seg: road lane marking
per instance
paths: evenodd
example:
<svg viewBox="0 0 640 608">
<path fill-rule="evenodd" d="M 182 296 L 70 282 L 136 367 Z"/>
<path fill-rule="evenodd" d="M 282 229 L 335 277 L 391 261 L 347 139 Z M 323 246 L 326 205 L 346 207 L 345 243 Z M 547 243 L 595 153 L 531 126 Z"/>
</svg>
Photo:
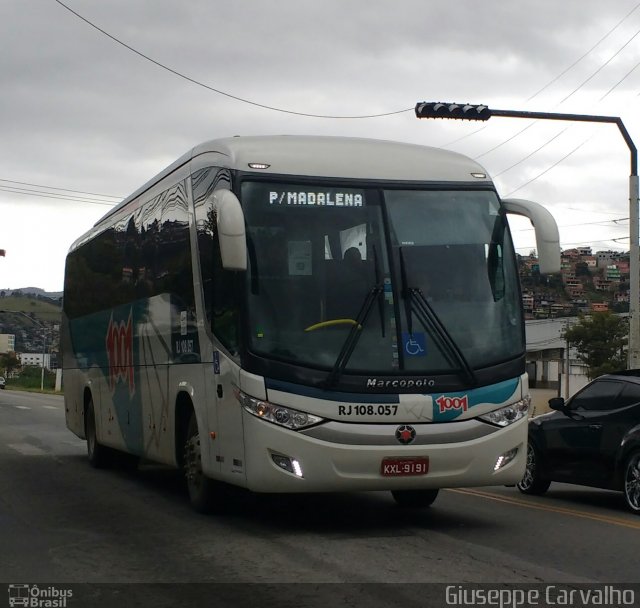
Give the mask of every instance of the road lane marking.
<svg viewBox="0 0 640 608">
<path fill-rule="evenodd" d="M 29 410 L 32 408 L 28 406 L 17 405 L 12 406 L 17 409 L 28 410 Z"/>
<path fill-rule="evenodd" d="M 602 523 L 608 523 L 633 529 L 640 530 L 640 522 L 634 522 L 620 518 L 603 515 L 599 515 L 583 511 L 576 510 L 569 508 L 541 505 L 533 503 L 520 499 L 505 497 L 504 496 L 483 491 L 467 489 L 448 489 L 448 491 L 463 494 L 476 496 L 492 500 L 522 507 L 558 513 L 598 521 Z"/>
<path fill-rule="evenodd" d="M 8 447 L 16 451 L 25 456 L 36 456 L 47 455 L 46 451 L 36 446 L 26 443 L 22 443 L 18 444 L 8 444 Z"/>
<path fill-rule="evenodd" d="M 48 409 L 55 410 L 61 409 L 56 406 L 45 405 L 41 407 L 44 409 Z"/>
</svg>

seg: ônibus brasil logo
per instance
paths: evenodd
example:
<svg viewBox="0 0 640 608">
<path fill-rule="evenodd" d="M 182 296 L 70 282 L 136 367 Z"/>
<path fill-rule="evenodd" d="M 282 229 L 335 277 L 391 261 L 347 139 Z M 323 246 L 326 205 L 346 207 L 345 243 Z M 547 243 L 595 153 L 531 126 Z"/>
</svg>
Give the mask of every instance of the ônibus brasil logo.
<svg viewBox="0 0 640 608">
<path fill-rule="evenodd" d="M 130 395 L 134 394 L 135 390 L 133 360 L 133 328 L 132 313 L 130 309 L 127 322 L 121 321 L 114 321 L 112 313 L 107 330 L 106 339 L 106 347 L 109 370 L 109 383 L 112 394 L 114 392 L 117 384 L 122 381 L 127 383 Z"/>
<path fill-rule="evenodd" d="M 459 410 L 462 412 L 466 412 L 468 409 L 468 396 L 466 395 L 459 397 L 450 397 L 443 395 L 434 401 L 439 407 L 439 412 L 442 414 L 450 410 Z"/>
</svg>

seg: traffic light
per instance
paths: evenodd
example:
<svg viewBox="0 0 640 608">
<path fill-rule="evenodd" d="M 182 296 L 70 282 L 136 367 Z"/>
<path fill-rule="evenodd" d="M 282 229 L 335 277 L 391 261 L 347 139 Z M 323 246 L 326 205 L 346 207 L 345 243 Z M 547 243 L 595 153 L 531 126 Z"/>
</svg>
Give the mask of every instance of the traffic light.
<svg viewBox="0 0 640 608">
<path fill-rule="evenodd" d="M 483 105 L 460 104 L 443 102 L 420 102 L 416 104 L 415 112 L 417 118 L 442 118 L 468 120 L 485 121 L 491 117 L 491 111 L 487 106 Z"/>
</svg>

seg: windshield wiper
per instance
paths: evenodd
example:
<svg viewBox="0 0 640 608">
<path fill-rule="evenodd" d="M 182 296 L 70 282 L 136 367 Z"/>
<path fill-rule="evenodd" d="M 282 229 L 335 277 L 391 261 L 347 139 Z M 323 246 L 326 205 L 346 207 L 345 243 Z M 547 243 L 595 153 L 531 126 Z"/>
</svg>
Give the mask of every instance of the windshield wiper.
<svg viewBox="0 0 640 608">
<path fill-rule="evenodd" d="M 386 334 L 385 332 L 384 313 L 384 305 L 383 288 L 378 295 L 378 309 L 380 318 L 381 334 L 382 338 L 385 338 Z M 381 275 L 378 259 L 376 246 L 372 245 L 374 265 L 375 278 L 376 286 L 381 286 L 383 281 Z"/>
<path fill-rule="evenodd" d="M 399 251 L 402 287 L 402 293 L 405 303 L 405 310 L 409 335 L 413 336 L 413 313 L 420 322 L 430 333 L 432 337 L 438 345 L 450 364 L 457 364 L 466 377 L 468 381 L 475 385 L 477 381 L 475 373 L 469 364 L 464 355 L 420 289 L 408 286 L 406 269 L 402 247 L 400 247 Z"/>
<path fill-rule="evenodd" d="M 362 333 L 363 327 L 368 317 L 374 302 L 383 292 L 383 287 L 378 284 L 373 287 L 367 294 L 353 325 L 346 338 L 335 362 L 333 367 L 326 380 L 326 385 L 328 387 L 334 387 L 347 364 L 357 344 Z"/>
</svg>

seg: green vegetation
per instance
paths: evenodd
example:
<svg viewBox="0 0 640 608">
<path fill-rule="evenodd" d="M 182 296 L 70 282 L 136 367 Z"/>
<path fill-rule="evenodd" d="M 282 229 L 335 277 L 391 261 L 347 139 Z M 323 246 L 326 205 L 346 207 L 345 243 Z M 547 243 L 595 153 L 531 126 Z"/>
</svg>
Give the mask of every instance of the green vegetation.
<svg viewBox="0 0 640 608">
<path fill-rule="evenodd" d="M 59 303 L 55 303 L 48 299 L 44 299 L 28 295 L 18 295 L 2 296 L 2 292 L 0 292 L 0 311 L 4 311 L 4 315 L 10 315 L 11 312 L 16 311 L 16 314 L 12 314 L 10 317 L 12 323 L 18 325 L 28 327 L 34 325 L 20 313 L 24 313 L 42 323 L 59 323 L 61 319 L 61 308 Z"/>
<path fill-rule="evenodd" d="M 0 291 L 0 323 L 4 328 L 4 333 L 20 334 L 16 339 L 32 345 L 37 344 L 38 348 L 37 352 L 41 352 L 43 345 L 43 332 L 47 337 L 46 345 L 49 352 L 56 352 L 58 348 L 58 333 L 54 328 L 61 323 L 61 308 L 60 301 L 54 301 L 46 297 L 19 293 L 7 296 L 5 291 Z M 0 375 L 5 377 L 7 388 L 18 390 L 33 390 L 40 391 L 42 368 L 29 366 L 22 368 L 14 353 L 0 354 Z M 44 384 L 44 391 L 53 392 L 55 388 L 55 372 L 45 371 Z M 20 375 L 16 377 L 12 377 L 18 370 Z"/>
<path fill-rule="evenodd" d="M 20 362 L 17 357 L 13 354 L 0 354 L 0 375 L 6 377 L 10 375 L 13 370 L 20 367 Z"/>
<path fill-rule="evenodd" d="M 618 371 L 626 368 L 627 359 L 626 350 L 629 329 L 627 318 L 617 316 L 609 312 L 596 312 L 587 317 L 581 316 L 578 322 L 566 330 L 564 336 L 578 350 L 578 358 L 588 366 L 588 379 L 593 379 L 603 374 Z"/>
<path fill-rule="evenodd" d="M 33 366 L 24 367 L 18 378 L 6 378 L 6 385 L 8 389 L 12 389 L 34 391 L 40 391 L 41 383 L 41 368 Z M 44 392 L 55 392 L 55 373 L 45 370 L 44 387 Z"/>
</svg>

